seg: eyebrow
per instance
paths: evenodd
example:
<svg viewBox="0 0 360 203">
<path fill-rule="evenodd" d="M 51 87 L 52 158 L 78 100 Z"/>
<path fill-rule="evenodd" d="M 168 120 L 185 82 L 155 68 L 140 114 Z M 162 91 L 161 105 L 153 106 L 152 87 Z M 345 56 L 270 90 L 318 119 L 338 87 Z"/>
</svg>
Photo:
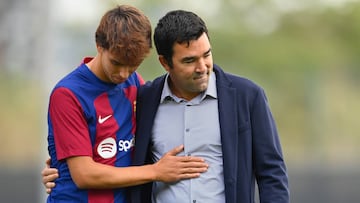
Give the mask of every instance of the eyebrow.
<svg viewBox="0 0 360 203">
<path fill-rule="evenodd" d="M 199 57 L 193 56 L 188 56 L 190 57 L 185 57 L 180 61 L 184 62 L 190 60 L 192 60 Z M 205 52 L 204 52 L 203 56 L 206 55 L 207 55 L 211 52 L 211 48 L 209 48 L 209 50 Z"/>
<path fill-rule="evenodd" d="M 110 58 L 111 63 L 115 63 L 121 65 L 125 65 L 123 63 L 113 58 Z"/>
<path fill-rule="evenodd" d="M 208 48 L 210 49 L 203 54 L 206 55 L 210 53 L 211 52 L 211 48 Z"/>
</svg>

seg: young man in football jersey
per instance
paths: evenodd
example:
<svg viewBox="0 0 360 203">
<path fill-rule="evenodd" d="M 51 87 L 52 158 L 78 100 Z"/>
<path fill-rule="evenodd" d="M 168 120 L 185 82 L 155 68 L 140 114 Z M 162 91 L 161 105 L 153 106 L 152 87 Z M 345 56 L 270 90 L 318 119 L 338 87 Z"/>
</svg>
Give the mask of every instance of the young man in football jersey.
<svg viewBox="0 0 360 203">
<path fill-rule="evenodd" d="M 131 6 L 122 5 L 108 11 L 102 18 L 95 34 L 97 53 L 94 58 L 85 58 L 79 67 L 74 70 L 58 82 L 51 93 L 48 110 L 48 148 L 50 156 L 49 164 L 52 169 L 58 172 L 54 187 L 48 197 L 47 202 L 110 202 L 123 203 L 127 202 L 124 187 L 141 184 L 152 181 L 161 181 L 168 182 L 197 177 L 203 172 L 207 170 L 207 165 L 202 158 L 183 156 L 175 156 L 184 149 L 181 145 L 169 151 L 157 163 L 140 166 L 130 166 L 135 134 L 135 110 L 137 90 L 143 83 L 141 76 L 135 71 L 150 51 L 151 47 L 151 27 L 148 18 L 139 10 Z"/>
</svg>

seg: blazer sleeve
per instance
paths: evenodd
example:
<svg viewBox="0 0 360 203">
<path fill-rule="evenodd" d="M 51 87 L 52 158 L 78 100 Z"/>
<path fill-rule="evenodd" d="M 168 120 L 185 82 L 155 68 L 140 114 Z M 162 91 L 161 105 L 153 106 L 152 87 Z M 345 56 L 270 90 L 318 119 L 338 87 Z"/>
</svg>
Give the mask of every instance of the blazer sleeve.
<svg viewBox="0 0 360 203">
<path fill-rule="evenodd" d="M 254 99 L 251 111 L 251 122 L 253 134 L 253 159 L 254 169 L 259 191 L 260 203 L 288 203 L 289 201 L 288 179 L 279 138 L 275 122 L 271 113 L 267 99 L 263 89 L 260 88 Z"/>
</svg>

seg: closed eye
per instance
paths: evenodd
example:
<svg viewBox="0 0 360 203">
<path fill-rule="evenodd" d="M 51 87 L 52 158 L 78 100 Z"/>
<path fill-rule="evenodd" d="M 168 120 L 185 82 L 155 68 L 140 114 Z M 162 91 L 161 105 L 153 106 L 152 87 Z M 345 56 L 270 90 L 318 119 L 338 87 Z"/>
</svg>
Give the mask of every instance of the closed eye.
<svg viewBox="0 0 360 203">
<path fill-rule="evenodd" d="M 207 57 L 211 55 L 211 49 L 208 50 L 208 51 L 204 53 L 204 57 Z"/>
<path fill-rule="evenodd" d="M 110 60 L 111 64 L 115 66 L 119 66 L 124 65 L 118 61 L 114 60 Z"/>
<path fill-rule="evenodd" d="M 187 57 L 183 59 L 182 62 L 185 63 L 191 63 L 195 61 L 195 57 Z"/>
</svg>

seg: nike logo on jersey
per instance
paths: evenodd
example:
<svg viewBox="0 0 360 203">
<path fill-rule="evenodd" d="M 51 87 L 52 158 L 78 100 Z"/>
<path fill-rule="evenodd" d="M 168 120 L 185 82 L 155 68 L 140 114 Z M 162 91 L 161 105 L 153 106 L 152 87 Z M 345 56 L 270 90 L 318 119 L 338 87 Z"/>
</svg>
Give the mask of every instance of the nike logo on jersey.
<svg viewBox="0 0 360 203">
<path fill-rule="evenodd" d="M 113 115 L 109 115 L 107 116 L 102 118 L 101 115 L 98 117 L 98 121 L 100 125 L 101 124 L 103 123 Z"/>
</svg>

